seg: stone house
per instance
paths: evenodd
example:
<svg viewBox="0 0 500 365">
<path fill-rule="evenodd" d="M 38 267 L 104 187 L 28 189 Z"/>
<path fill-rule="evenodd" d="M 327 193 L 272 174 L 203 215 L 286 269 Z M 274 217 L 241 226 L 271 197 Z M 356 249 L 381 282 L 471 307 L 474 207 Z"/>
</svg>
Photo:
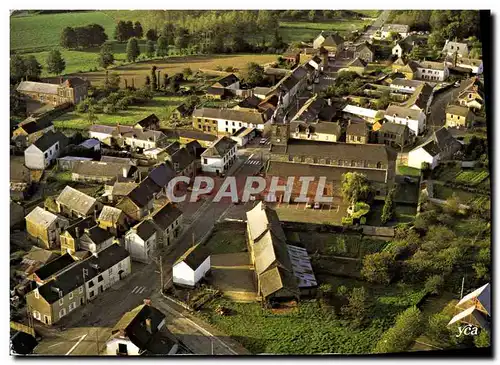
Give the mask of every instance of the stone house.
<svg viewBox="0 0 500 365">
<path fill-rule="evenodd" d="M 67 138 L 62 133 L 58 132 L 49 131 L 39 138 L 24 151 L 25 166 L 30 169 L 39 170 L 43 170 L 52 164 L 59 156 L 67 144 Z"/>
<path fill-rule="evenodd" d="M 453 105 L 448 105 L 445 110 L 446 116 L 446 127 L 466 128 L 472 126 L 474 122 L 474 115 L 467 106 Z"/>
<path fill-rule="evenodd" d="M 354 59 L 358 58 L 362 60 L 366 63 L 370 63 L 374 61 L 375 53 L 372 46 L 367 41 L 356 46 L 354 53 Z"/>
<path fill-rule="evenodd" d="M 115 236 L 120 236 L 128 230 L 129 226 L 129 220 L 123 211 L 117 208 L 105 205 L 102 210 L 97 220 L 100 227 L 108 231 Z"/>
<path fill-rule="evenodd" d="M 148 263 L 155 257 L 155 252 L 157 245 L 157 236 L 158 234 L 155 226 L 152 221 L 145 219 L 130 229 L 125 235 L 124 239 L 125 249 L 129 252 L 132 259 L 139 262 Z"/>
<path fill-rule="evenodd" d="M 73 77 L 63 81 L 61 77 L 60 84 L 55 84 L 39 82 L 23 81 L 17 86 L 17 91 L 24 95 L 30 100 L 41 102 L 41 103 L 56 106 L 66 103 L 76 104 L 87 97 L 89 84 L 86 80 L 78 77 Z"/>
<path fill-rule="evenodd" d="M 158 117 L 154 114 L 150 114 L 150 115 L 139 121 L 134 125 L 134 128 L 142 130 L 159 130 L 160 128 L 160 121 Z"/>
<path fill-rule="evenodd" d="M 412 143 L 414 138 L 409 129 L 408 126 L 394 123 L 386 122 L 381 127 L 377 132 L 378 138 L 378 143 L 387 145 L 392 146 L 398 148 L 404 147 Z"/>
<path fill-rule="evenodd" d="M 93 216 L 97 217 L 97 213 L 101 208 L 102 204 L 92 197 L 69 186 L 66 186 L 56 199 L 57 208 L 57 212 L 71 218 L 75 217 L 82 218 Z"/>
<path fill-rule="evenodd" d="M 52 121 L 52 119 L 47 117 L 37 118 L 29 117 L 22 122 L 18 124 L 17 128 L 13 131 L 12 135 L 12 139 L 18 147 L 23 148 L 29 146 L 42 136 L 50 131 L 54 132 L 54 127 Z"/>
<path fill-rule="evenodd" d="M 220 138 L 210 147 L 201 154 L 201 165 L 202 171 L 220 174 L 225 173 L 230 167 L 236 159 L 237 143 L 231 139 L 225 136 Z"/>
<path fill-rule="evenodd" d="M 350 120 L 346 130 L 346 143 L 359 143 L 364 144 L 368 143 L 369 135 L 369 130 L 365 122 L 353 122 Z"/>
<path fill-rule="evenodd" d="M 59 248 L 60 242 L 60 234 L 69 224 L 67 219 L 59 216 L 43 209 L 38 206 L 30 212 L 25 218 L 26 222 L 26 229 L 28 233 L 32 238 L 37 240 L 37 242 L 42 248 L 49 249 Z"/>
</svg>

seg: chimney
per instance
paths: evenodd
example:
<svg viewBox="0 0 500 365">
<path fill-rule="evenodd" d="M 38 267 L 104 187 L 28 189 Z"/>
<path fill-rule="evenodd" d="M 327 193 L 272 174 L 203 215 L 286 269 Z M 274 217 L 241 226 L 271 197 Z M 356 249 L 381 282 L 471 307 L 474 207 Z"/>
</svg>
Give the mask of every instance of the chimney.
<svg viewBox="0 0 500 365">
<path fill-rule="evenodd" d="M 146 330 L 151 334 L 152 334 L 152 322 L 150 318 L 146 318 L 145 322 L 146 326 Z"/>
<path fill-rule="evenodd" d="M 332 100 L 330 97 L 328 100 L 327 98 L 328 105 L 331 106 L 332 104 Z"/>
<path fill-rule="evenodd" d="M 128 172 L 126 167 L 122 167 L 122 174 L 125 179 L 128 175 Z"/>
<path fill-rule="evenodd" d="M 79 227 L 75 227 L 75 238 L 77 238 L 77 240 L 80 236 L 80 229 Z"/>
</svg>

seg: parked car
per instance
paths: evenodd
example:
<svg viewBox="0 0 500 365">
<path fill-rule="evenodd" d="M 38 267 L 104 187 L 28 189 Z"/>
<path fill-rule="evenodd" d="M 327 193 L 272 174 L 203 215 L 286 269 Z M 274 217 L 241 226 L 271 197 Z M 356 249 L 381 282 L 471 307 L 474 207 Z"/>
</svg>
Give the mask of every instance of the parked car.
<svg viewBox="0 0 500 365">
<path fill-rule="evenodd" d="M 458 81 L 456 81 L 453 86 L 455 87 L 459 87 L 460 86 L 460 82 Z"/>
<path fill-rule="evenodd" d="M 315 202 L 313 208 L 314 209 L 321 209 L 321 204 L 319 202 Z"/>
<path fill-rule="evenodd" d="M 259 142 L 260 145 L 263 145 L 267 143 L 267 138 L 261 138 Z"/>
</svg>

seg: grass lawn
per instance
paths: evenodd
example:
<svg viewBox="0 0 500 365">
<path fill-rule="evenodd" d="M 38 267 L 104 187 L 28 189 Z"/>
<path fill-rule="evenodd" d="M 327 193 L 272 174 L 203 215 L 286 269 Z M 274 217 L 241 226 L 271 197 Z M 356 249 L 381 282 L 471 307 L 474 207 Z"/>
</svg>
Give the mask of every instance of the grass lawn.
<svg viewBox="0 0 500 365">
<path fill-rule="evenodd" d="M 282 204 L 273 206 L 277 213 L 279 218 L 281 221 L 300 222 L 313 223 L 320 224 L 341 225 L 341 218 L 346 215 L 348 204 L 345 204 L 340 198 L 334 197 L 334 201 L 331 210 L 326 206 L 318 210 L 309 208 L 304 209 L 305 204 L 302 203 L 298 204 Z"/>
<path fill-rule="evenodd" d="M 51 14 L 15 16 L 10 17 L 10 45 L 12 50 L 24 52 L 50 50 L 53 48 L 59 48 L 60 34 L 65 27 L 76 27 L 96 23 L 104 27 L 106 33 L 109 39 L 112 39 L 115 26 L 115 20 L 101 11 L 80 12 Z"/>
<path fill-rule="evenodd" d="M 241 228 L 231 225 L 227 227 L 221 227 L 218 229 L 216 229 L 210 238 L 204 245 L 210 250 L 211 254 L 234 253 L 242 252 L 247 248 L 246 244 L 245 233 L 245 227 L 243 224 Z"/>
<path fill-rule="evenodd" d="M 401 285 L 395 285 L 388 287 L 368 286 L 365 282 L 349 279 L 341 279 L 333 277 L 332 285 L 335 292 L 339 284 L 350 288 L 364 286 L 368 293 L 369 313 L 367 322 L 364 327 L 356 329 L 349 328 L 349 321 L 345 321 L 330 308 L 319 309 L 317 302 L 304 300 L 299 303 L 298 310 L 280 314 L 276 314 L 263 310 L 259 303 L 234 303 L 226 299 L 218 298 L 206 304 L 200 314 L 203 318 L 234 338 L 253 353 L 291 354 L 352 353 L 356 354 L 370 353 L 383 332 L 393 325 L 395 316 L 410 306 L 415 304 L 421 299 L 421 293 L 419 289 Z M 231 309 L 231 316 L 219 316 L 213 311 L 219 304 Z"/>
<path fill-rule="evenodd" d="M 459 198 L 462 203 L 466 204 L 476 198 L 477 194 L 465 191 L 461 189 L 456 189 L 439 184 L 433 184 L 434 194 L 434 198 L 441 199 L 445 200 L 455 195 Z"/>
<path fill-rule="evenodd" d="M 397 169 L 397 174 L 402 175 L 410 176 L 414 176 L 416 177 L 420 176 L 420 170 L 416 168 L 411 167 L 402 165 L 399 165 Z"/>
<path fill-rule="evenodd" d="M 176 106 L 182 103 L 185 97 L 177 96 L 157 96 L 144 105 L 131 106 L 126 110 L 120 111 L 114 114 L 97 114 L 97 118 L 96 124 L 115 125 L 118 123 L 125 125 L 129 125 L 134 124 L 141 119 L 153 113 L 157 115 L 164 124 Z M 88 129 L 91 124 L 86 119 L 86 114 L 73 111 L 60 116 L 53 121 L 56 128 L 84 129 Z"/>
<path fill-rule="evenodd" d="M 327 31 L 336 31 L 343 35 L 350 32 L 361 28 L 366 24 L 370 24 L 371 20 L 353 19 L 337 20 L 326 22 L 305 22 L 301 21 L 289 22 L 280 22 L 280 33 L 285 42 L 312 41 L 322 30 Z"/>
</svg>

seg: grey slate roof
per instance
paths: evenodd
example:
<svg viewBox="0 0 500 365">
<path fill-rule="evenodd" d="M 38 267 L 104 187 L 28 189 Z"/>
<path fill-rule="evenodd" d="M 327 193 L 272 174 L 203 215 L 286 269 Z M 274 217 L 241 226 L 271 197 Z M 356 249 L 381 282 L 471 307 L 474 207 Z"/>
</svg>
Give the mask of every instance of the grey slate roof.
<svg viewBox="0 0 500 365">
<path fill-rule="evenodd" d="M 73 210 L 83 215 L 87 215 L 96 202 L 96 199 L 67 185 L 56 199 L 56 202 L 69 207 Z"/>
<path fill-rule="evenodd" d="M 203 158 L 204 157 L 222 157 L 226 155 L 226 154 L 238 143 L 233 140 L 225 136 L 223 136 L 216 142 L 210 147 L 202 153 Z"/>
<path fill-rule="evenodd" d="M 33 143 L 40 151 L 45 152 L 56 143 L 59 142 L 60 148 L 61 149 L 65 147 L 67 142 L 67 137 L 59 131 L 55 132 L 49 131 L 44 134 Z"/>
<path fill-rule="evenodd" d="M 153 182 L 161 188 L 166 187 L 171 180 L 177 175 L 170 165 L 166 163 L 163 163 L 154 167 L 150 172 L 148 176 Z"/>
<path fill-rule="evenodd" d="M 46 228 L 50 226 L 53 222 L 57 220 L 58 216 L 42 208 L 37 206 L 25 217 L 26 220 L 31 222 L 39 226 Z"/>
<path fill-rule="evenodd" d="M 200 131 L 194 130 L 178 130 L 178 136 L 180 137 L 199 140 L 202 141 L 212 142 L 216 140 L 217 136 L 208 133 L 204 133 Z"/>
<path fill-rule="evenodd" d="M 362 136 L 366 136 L 368 132 L 368 128 L 365 122 L 352 122 L 347 126 L 346 135 Z"/>
<path fill-rule="evenodd" d="M 138 236 L 145 241 L 155 234 L 156 230 L 155 226 L 154 225 L 151 221 L 146 219 L 139 223 L 135 226 L 133 227 L 136 231 Z"/>
<path fill-rule="evenodd" d="M 53 125 L 52 119 L 48 117 L 35 118 L 29 117 L 28 118 L 18 125 L 18 127 L 22 127 L 28 134 L 32 134 L 39 131 L 49 127 Z"/>
<path fill-rule="evenodd" d="M 310 129 L 311 133 L 316 133 L 327 134 L 340 135 L 341 131 L 341 128 L 339 124 L 335 122 L 326 122 L 310 123 L 294 122 L 290 122 L 290 128 L 291 132 L 295 132 L 298 127 L 300 132 L 304 132 L 308 126 Z"/>
<path fill-rule="evenodd" d="M 223 87 L 227 87 L 239 81 L 239 78 L 237 77 L 233 74 L 230 74 L 218 80 L 217 83 L 221 84 Z"/>
<path fill-rule="evenodd" d="M 467 107 L 459 105 L 454 105 L 452 104 L 447 106 L 445 112 L 453 115 L 457 115 L 465 117 L 470 113 L 469 109 Z"/>
<path fill-rule="evenodd" d="M 68 254 L 64 254 L 45 265 L 36 270 L 34 274 L 41 280 L 45 280 L 60 271 L 69 266 L 75 262 L 74 258 Z"/>
<path fill-rule="evenodd" d="M 58 91 L 59 85 L 47 83 L 28 81 L 23 81 L 17 86 L 17 91 L 22 92 L 28 92 L 41 93 L 57 95 Z"/>
<path fill-rule="evenodd" d="M 127 177 L 132 166 L 128 164 L 107 162 L 95 161 L 77 161 L 74 165 L 72 172 L 76 174 L 84 176 L 105 177 L 111 177 L 122 176 L 125 170 Z"/>
<path fill-rule="evenodd" d="M 363 68 L 367 66 L 367 63 L 363 60 L 358 57 L 348 64 L 348 67 L 363 67 Z"/>
<path fill-rule="evenodd" d="M 200 109 L 195 109 L 192 116 L 195 118 L 218 119 L 222 119 L 230 121 L 244 122 L 249 123 L 256 125 L 261 124 L 265 124 L 267 120 L 264 114 L 255 112 L 238 110 L 221 108 L 202 108 Z"/>
<path fill-rule="evenodd" d="M 102 155 L 100 161 L 103 162 L 107 162 L 123 164 L 127 164 L 135 166 L 137 165 L 137 161 L 136 159 L 126 158 L 120 157 L 110 156 Z"/>
<path fill-rule="evenodd" d="M 139 121 L 135 124 L 140 126 L 143 128 L 148 129 L 154 126 L 159 122 L 159 118 L 154 114 L 150 114 L 150 115 Z"/>
<path fill-rule="evenodd" d="M 411 96 L 404 104 L 405 107 L 411 107 L 415 105 L 424 111 L 425 109 L 434 89 L 427 83 L 423 83 L 417 86 L 415 90 Z"/>
<path fill-rule="evenodd" d="M 58 289 L 64 296 L 73 291 L 84 284 L 83 279 L 83 268 L 89 273 L 86 277 L 87 281 L 96 277 L 118 263 L 130 256 L 128 252 L 122 247 L 116 244 L 112 245 L 98 253 L 97 257 L 93 256 L 79 262 L 67 270 L 57 275 L 56 280 L 51 280 L 38 288 L 40 294 L 47 302 L 52 303 L 59 300 Z"/>
<path fill-rule="evenodd" d="M 408 129 L 408 127 L 409 126 L 396 123 L 387 122 L 382 125 L 382 126 L 379 130 L 379 132 L 387 132 L 396 134 L 400 135 L 404 134 L 405 129 Z"/>
<path fill-rule="evenodd" d="M 98 218 L 99 221 L 110 222 L 114 223 L 118 222 L 119 219 L 121 214 L 123 214 L 122 210 L 119 209 L 114 207 L 108 206 L 104 206 Z"/>
<path fill-rule="evenodd" d="M 406 87 L 417 88 L 417 87 L 425 82 L 417 80 L 411 80 L 400 78 L 395 78 L 391 83 L 391 85 L 401 86 Z"/>
<path fill-rule="evenodd" d="M 177 259 L 175 263 L 185 262 L 193 271 L 197 269 L 210 255 L 210 254 L 206 247 L 199 243 L 196 245 L 189 248 L 182 256 Z"/>
<path fill-rule="evenodd" d="M 412 120 L 418 120 L 421 111 L 393 104 L 389 105 L 385 112 L 385 115 L 393 116 L 395 115 L 398 117 L 403 118 L 407 118 L 407 117 Z"/>
<path fill-rule="evenodd" d="M 159 226 L 164 231 L 178 218 L 182 215 L 182 211 L 173 204 L 169 202 L 157 211 L 151 217 L 155 224 Z"/>
<path fill-rule="evenodd" d="M 409 30 L 409 26 L 405 24 L 386 24 L 380 29 L 384 32 L 390 32 L 407 33 Z"/>
<path fill-rule="evenodd" d="M 185 147 L 178 149 L 175 153 L 171 155 L 171 161 L 176 172 L 180 173 L 181 172 L 189 166 L 196 158 L 196 156 L 191 154 Z"/>
<path fill-rule="evenodd" d="M 97 245 L 99 245 L 111 238 L 114 236 L 109 232 L 110 231 L 105 230 L 100 227 L 96 225 L 96 226 L 93 227 L 85 230 L 82 235 L 81 240 L 82 242 L 86 242 L 93 243 Z"/>
</svg>

